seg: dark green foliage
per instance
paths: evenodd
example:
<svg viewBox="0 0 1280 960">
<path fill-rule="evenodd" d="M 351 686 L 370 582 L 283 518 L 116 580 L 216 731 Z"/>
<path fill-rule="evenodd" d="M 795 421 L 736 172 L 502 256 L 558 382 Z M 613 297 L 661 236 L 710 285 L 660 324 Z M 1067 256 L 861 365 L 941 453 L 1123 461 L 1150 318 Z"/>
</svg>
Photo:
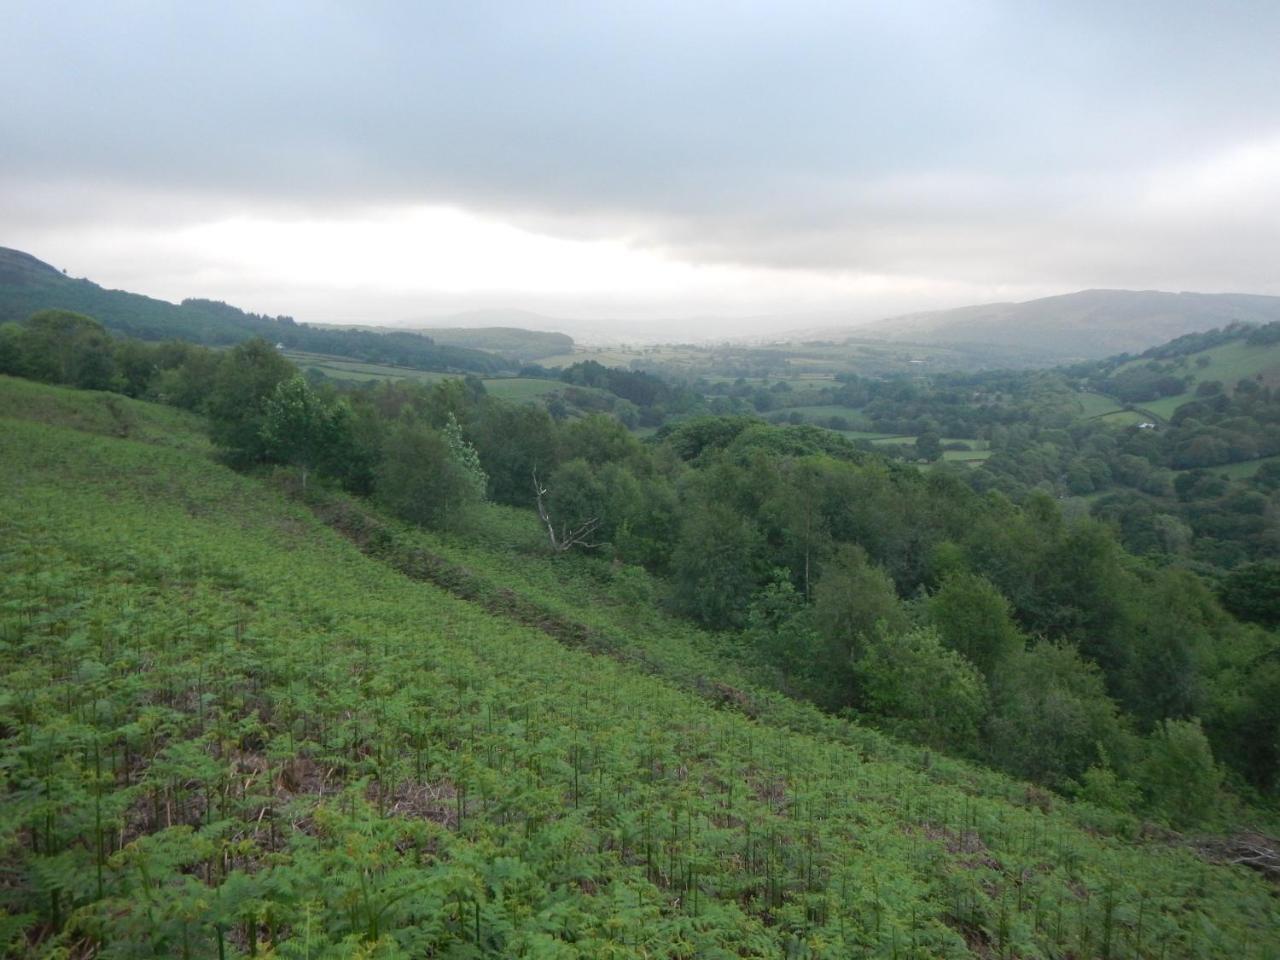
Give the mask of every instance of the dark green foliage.
<svg viewBox="0 0 1280 960">
<path fill-rule="evenodd" d="M 790 677 L 799 679 L 819 688 L 826 677 L 822 676 L 822 665 L 825 661 L 823 642 L 814 625 L 813 608 L 805 603 L 804 598 L 791 583 L 788 570 L 776 569 L 772 578 L 753 599 L 748 614 L 744 636 L 752 649 L 761 653 Z"/>
<path fill-rule="evenodd" d="M 480 406 L 471 425 L 471 434 L 483 467 L 489 479 L 489 494 L 498 502 L 516 505 L 533 505 L 533 476 L 536 471 L 548 476 L 557 462 L 557 439 L 554 422 L 546 411 L 538 407 L 488 401 Z"/>
<path fill-rule="evenodd" d="M 115 374 L 115 364 L 107 334 L 100 323 L 85 315 L 62 309 L 49 309 L 34 313 L 16 337 L 17 371 L 43 382 L 66 384 L 85 389 L 107 389 L 111 387 Z"/>
<path fill-rule="evenodd" d="M 664 381 L 650 374 L 604 366 L 594 361 L 585 361 L 568 366 L 561 371 L 560 377 L 565 383 L 598 387 L 609 391 L 641 407 L 651 407 L 668 402 L 671 398 L 673 391 Z"/>
<path fill-rule="evenodd" d="M 772 456 L 802 457 L 814 455 L 823 455 L 852 462 L 861 462 L 865 457 L 853 444 L 830 431 L 807 425 L 801 425 L 782 431 L 756 422 L 736 434 L 726 447 L 729 452 L 739 458 L 762 453 Z"/>
<path fill-rule="evenodd" d="M 1260 624 L 1271 628 L 1280 627 L 1280 560 L 1271 559 L 1242 565 L 1226 576 L 1221 584 L 1220 597 L 1225 608 L 1241 619 Z"/>
<path fill-rule="evenodd" d="M 674 426 L 665 426 L 659 430 L 657 435 L 684 461 L 692 461 L 700 457 L 704 452 L 724 449 L 740 434 L 754 423 L 749 417 L 724 417 L 706 416 L 689 419 Z"/>
<path fill-rule="evenodd" d="M 1004 770 L 1054 787 L 1081 776 L 1098 761 L 1100 746 L 1112 757 L 1123 753 L 1122 730 L 1115 703 L 1108 697 L 1102 674 L 1068 645 L 1041 641 L 1007 661 L 994 683 L 993 706 L 986 739 L 992 760 Z"/>
<path fill-rule="evenodd" d="M 157 372 L 148 389 L 148 394 L 158 400 L 188 410 L 205 411 L 213 393 L 223 355 L 215 351 L 179 343 L 165 343 L 155 347 Z"/>
<path fill-rule="evenodd" d="M 1006 662 L 1025 647 L 1025 640 L 1012 619 L 1010 604 L 986 578 L 968 573 L 953 573 L 945 578 L 941 586 L 928 602 L 928 617 L 946 646 L 956 651 L 980 670 L 983 676 L 992 681 L 997 677 Z"/>
<path fill-rule="evenodd" d="M 938 433 L 933 431 L 926 431 L 917 437 L 915 443 L 915 453 L 918 458 L 931 463 L 942 458 L 943 450 L 941 439 Z"/>
<path fill-rule="evenodd" d="M 25 365 L 23 361 L 21 344 L 22 334 L 22 329 L 19 324 L 12 322 L 0 323 L 0 374 L 12 376 L 23 376 L 25 372 Z"/>
<path fill-rule="evenodd" d="M 766 572 L 764 541 L 752 524 L 721 504 L 703 503 L 686 511 L 672 558 L 672 578 L 676 603 L 682 611 L 714 629 L 737 628 L 745 625 L 750 602 Z"/>
<path fill-rule="evenodd" d="M 904 631 L 908 624 L 908 617 L 889 577 L 871 562 L 863 548 L 849 545 L 844 547 L 826 564 L 813 592 L 816 625 L 826 647 L 826 669 L 836 676 L 847 675 L 853 663 L 862 656 L 873 639 L 880 634 L 896 635 Z"/>
<path fill-rule="evenodd" d="M 264 340 L 254 338 L 226 352 L 218 367 L 207 402 L 213 440 L 225 449 L 230 463 L 243 466 L 265 461 L 268 456 L 268 444 L 263 433 L 268 401 L 274 394 L 278 385 L 292 378 L 296 372 L 291 364 Z"/>
<path fill-rule="evenodd" d="M 1167 816 L 1172 825 L 1184 827 L 1200 823 L 1214 813 L 1222 778 L 1214 760 L 1210 746 L 1198 720 L 1165 720 L 1150 737 L 1147 757 L 1142 767 L 1142 784 L 1155 808 Z"/>
<path fill-rule="evenodd" d="M 1202 712 L 1205 706 L 1204 678 L 1208 675 L 1213 655 L 1214 637 L 1221 635 L 1225 619 L 1211 592 L 1200 580 L 1184 570 L 1169 569 L 1160 571 L 1142 597 L 1143 610 L 1134 638 L 1133 666 L 1126 701 L 1139 719 L 1149 724 L 1163 718 L 1186 718 Z"/>
<path fill-rule="evenodd" d="M 381 461 L 375 481 L 375 496 L 393 513 L 408 521 L 434 527 L 456 526 L 464 519 L 467 508 L 480 500 L 483 491 L 474 472 L 456 458 L 444 433 L 411 418 L 406 418 L 393 426 L 387 433 Z"/>
<path fill-rule="evenodd" d="M 1122 554 L 1114 539 L 1099 523 L 1083 522 L 1061 532 L 1042 550 L 1039 560 L 1039 591 L 1026 601 L 1023 616 L 1030 631 L 1069 641 L 1084 655 L 1098 663 L 1110 677 L 1121 677 L 1130 666 L 1132 655 L 1133 610 L 1130 601 L 1138 587 L 1124 567 Z"/>
<path fill-rule="evenodd" d="M 977 751 L 979 731 L 988 706 L 983 678 L 973 664 L 954 651 L 945 648 L 934 631 L 923 629 L 894 633 L 884 631 L 866 642 L 852 669 L 860 703 L 874 715 L 890 718 L 891 728 L 932 747 L 965 754 Z"/>
<path fill-rule="evenodd" d="M 633 464 L 641 459 L 641 446 L 632 434 L 616 419 L 605 415 L 596 414 L 568 423 L 560 433 L 560 455 L 565 460 L 581 459 L 594 466 L 610 463 L 622 465 Z"/>
<path fill-rule="evenodd" d="M 1155 400 L 1161 397 L 1181 394 L 1186 388 L 1186 381 L 1155 361 L 1142 367 L 1131 368 L 1115 375 L 1099 384 L 1105 392 L 1125 402 L 1142 402 Z"/>
<path fill-rule="evenodd" d="M 278 383 L 264 405 L 261 432 L 264 456 L 270 460 L 300 467 L 304 490 L 309 472 L 323 468 L 335 476 L 352 463 L 356 455 L 352 408 L 345 402 L 318 394 L 299 375 Z"/>
</svg>

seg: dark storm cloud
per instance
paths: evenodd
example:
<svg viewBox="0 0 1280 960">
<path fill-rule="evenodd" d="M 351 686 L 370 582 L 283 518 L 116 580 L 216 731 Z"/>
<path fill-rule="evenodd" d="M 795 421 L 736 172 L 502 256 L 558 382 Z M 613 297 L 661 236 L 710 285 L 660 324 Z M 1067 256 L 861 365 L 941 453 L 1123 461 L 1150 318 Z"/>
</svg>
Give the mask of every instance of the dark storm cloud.
<svg viewBox="0 0 1280 960">
<path fill-rule="evenodd" d="M 562 235 L 631 237 L 697 259 L 808 268 L 1051 283 L 1259 288 L 1278 281 L 1257 272 L 1256 245 L 1280 241 L 1280 189 L 1267 157 L 1280 161 L 1280 6 L 1272 2 L 719 3 L 21 3 L 7 7 L 0 36 L 0 77 L 8 94 L 0 108 L 0 184 L 11 221 L 110 216 L 180 219 L 191 205 L 327 210 L 381 203 L 454 203 Z M 1243 196 L 1231 193 L 1234 151 L 1262 151 Z M 1182 203 L 1184 178 L 1203 202 Z"/>
</svg>

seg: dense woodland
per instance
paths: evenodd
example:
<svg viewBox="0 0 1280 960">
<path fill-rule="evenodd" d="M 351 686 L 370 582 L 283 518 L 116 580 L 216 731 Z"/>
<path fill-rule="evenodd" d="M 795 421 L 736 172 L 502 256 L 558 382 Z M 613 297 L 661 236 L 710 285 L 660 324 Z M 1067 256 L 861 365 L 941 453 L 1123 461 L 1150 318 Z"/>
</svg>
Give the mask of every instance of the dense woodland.
<svg viewBox="0 0 1280 960">
<path fill-rule="evenodd" d="M 706 384 L 713 398 L 731 401 L 739 411 L 752 410 L 777 423 L 811 423 L 856 436 L 858 430 L 907 438 L 898 443 L 854 440 L 860 447 L 911 462 L 936 461 L 948 450 L 965 451 L 980 444 L 989 455 L 958 474 L 978 492 L 1000 491 L 1019 503 L 1038 491 L 1110 523 L 1129 552 L 1185 563 L 1214 578 L 1249 563 L 1266 563 L 1280 551 L 1280 516 L 1274 495 L 1280 482 L 1280 453 L 1280 394 L 1268 378 L 1247 376 L 1225 381 L 1196 377 L 1209 361 L 1204 351 L 1225 345 L 1271 358 L 1270 370 L 1280 365 L 1276 346 L 1280 323 L 1257 328 L 1234 327 L 1188 336 L 1141 355 L 1047 371 L 1012 371 L 871 378 L 848 375 L 795 387 L 788 380 Z M 1133 413 L 1131 422 L 1082 413 L 1082 400 L 1111 401 L 1118 414 Z M 1165 397 L 1178 400 L 1163 416 L 1146 410 L 1142 404 Z M 1258 468 L 1236 479 L 1219 470 L 1254 463 Z M 804 411 L 831 410 L 819 416 Z"/>
</svg>

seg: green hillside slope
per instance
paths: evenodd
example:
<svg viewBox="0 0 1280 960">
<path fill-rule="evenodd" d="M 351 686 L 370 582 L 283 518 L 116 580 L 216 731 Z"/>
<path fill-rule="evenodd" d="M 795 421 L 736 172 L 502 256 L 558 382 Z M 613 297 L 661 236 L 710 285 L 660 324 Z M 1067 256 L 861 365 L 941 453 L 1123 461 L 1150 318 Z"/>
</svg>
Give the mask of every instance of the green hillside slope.
<svg viewBox="0 0 1280 960">
<path fill-rule="evenodd" d="M 1272 957 L 1280 947 L 1280 906 L 1271 887 L 1241 866 L 1212 865 L 1175 836 L 1128 842 L 1100 831 L 1101 815 L 916 750 L 858 749 L 843 722 L 816 719 L 808 734 L 722 707 L 622 659 L 591 654 L 391 570 L 264 485 L 211 462 L 192 422 L 169 411 L 103 394 L 77 393 L 0 379 L 0 933 L 12 956 L 535 957 Z"/>
<path fill-rule="evenodd" d="M 1136 359 L 1118 367 L 1112 377 L 1118 378 L 1153 366 L 1166 374 L 1183 380 L 1186 387 L 1182 392 L 1143 402 L 1141 407 L 1165 419 L 1170 418 L 1179 407 L 1196 399 L 1196 389 L 1203 383 L 1218 383 L 1230 394 L 1240 381 L 1250 379 L 1269 387 L 1280 385 L 1280 343 L 1256 344 L 1248 343 L 1244 333 L 1236 339 L 1192 353 L 1184 354 L 1170 360 L 1150 359 Z"/>
<path fill-rule="evenodd" d="M 178 339 L 215 346 L 230 345 L 258 335 L 288 348 L 376 362 L 396 363 L 428 370 L 459 370 L 486 373 L 502 370 L 510 363 L 484 351 L 437 343 L 417 333 L 317 327 L 294 322 L 291 318 L 252 314 L 224 303 L 201 299 L 189 299 L 177 304 L 125 291 L 106 289 L 86 279 L 72 279 L 46 263 L 19 251 L 0 247 L 0 322 L 21 322 L 39 310 L 55 308 L 71 310 L 92 316 L 116 334 L 147 340 Z"/>
</svg>

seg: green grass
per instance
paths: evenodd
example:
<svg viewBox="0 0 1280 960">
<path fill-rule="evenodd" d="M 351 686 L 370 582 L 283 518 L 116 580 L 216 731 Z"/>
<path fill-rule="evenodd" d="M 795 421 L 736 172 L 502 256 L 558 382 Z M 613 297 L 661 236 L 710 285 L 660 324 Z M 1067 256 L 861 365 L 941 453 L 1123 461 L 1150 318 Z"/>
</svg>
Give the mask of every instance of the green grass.
<svg viewBox="0 0 1280 960">
<path fill-rule="evenodd" d="M 409 379 L 432 384 L 447 379 L 455 379 L 461 375 L 416 370 L 386 365 L 349 361 L 312 354 L 285 352 L 285 356 L 304 370 L 313 369 L 335 379 L 362 382 Z M 520 402 L 530 402 L 564 390 L 566 385 L 560 381 L 517 377 L 496 377 L 482 379 L 487 391 L 495 397 Z M 604 392 L 591 388 L 579 388 L 594 392 Z"/>
<path fill-rule="evenodd" d="M 1190 391 L 1176 396 L 1165 397 L 1143 403 L 1141 409 L 1149 412 L 1160 419 L 1169 420 L 1180 406 L 1194 399 L 1194 395 Z"/>
<path fill-rule="evenodd" d="M 1200 468 L 1213 475 L 1235 480 L 1248 479 L 1255 475 L 1264 463 L 1280 461 L 1280 455 L 1229 464 L 1204 468 Z M 1188 472 L 1188 470 L 1178 470 L 1173 472 Z"/>
<path fill-rule="evenodd" d="M 992 454 L 991 449 L 976 449 L 968 451 L 950 450 L 943 450 L 942 460 L 950 462 L 958 462 L 977 463 L 988 459 Z"/>
<path fill-rule="evenodd" d="M 1142 408 L 1150 411 L 1163 419 L 1169 419 L 1180 406 L 1195 399 L 1195 388 L 1200 382 L 1219 381 L 1229 393 L 1241 379 L 1261 377 L 1264 383 L 1273 386 L 1280 382 L 1280 344 L 1261 346 L 1251 346 L 1242 340 L 1237 340 L 1187 356 L 1185 364 L 1176 367 L 1177 375 L 1190 375 L 1192 385 L 1183 393 L 1143 403 Z M 1145 360 L 1136 360 L 1122 366 L 1117 371 L 1121 371 L 1150 362 Z M 1195 360 L 1201 357 L 1209 358 L 1208 366 L 1199 366 Z"/>
<path fill-rule="evenodd" d="M 90 434 L 140 440 L 144 442 L 205 454 L 211 451 L 204 419 L 185 411 L 130 399 L 118 394 L 94 391 L 76 391 L 51 388 L 31 381 L 0 375 L 0 416 L 40 424 L 64 426 Z"/>
<path fill-rule="evenodd" d="M 33 389 L 68 398 L 64 423 L 51 402 L 31 421 L 0 405 L 0 915 L 0 939 L 14 956 L 533 957 L 1187 957 L 1256 960 L 1276 954 L 1280 916 L 1273 890 L 1242 867 L 1208 865 L 1182 844 L 1107 836 L 1116 819 L 1087 807 L 1031 795 L 1024 784 L 900 744 L 767 691 L 754 720 L 727 694 L 715 705 L 695 687 L 722 683 L 723 653 L 708 639 L 674 634 L 650 649 L 665 620 L 641 628 L 633 656 L 590 654 L 391 570 L 259 481 L 228 472 L 186 442 L 165 444 L 157 432 L 172 412 L 137 410 L 137 434 L 119 438 L 95 429 L 97 395 Z M 536 531 L 527 514 L 496 511 L 470 543 L 425 536 L 420 545 L 455 550 L 498 584 L 611 624 L 628 622 L 625 608 L 601 610 L 593 566 L 537 564 L 524 552 Z"/>
<path fill-rule="evenodd" d="M 1101 422 L 1114 426 L 1134 426 L 1140 423 L 1149 422 L 1151 418 L 1139 410 L 1118 410 L 1095 418 Z"/>
<path fill-rule="evenodd" d="M 869 440 L 874 446 L 885 447 L 913 446 L 917 438 L 913 435 L 891 434 L 854 430 L 833 431 L 850 440 Z M 988 441 L 956 438 L 943 438 L 942 443 L 963 443 L 969 446 L 970 450 L 943 451 L 943 459 L 957 461 L 978 461 L 987 459 L 991 454 Z"/>
<path fill-rule="evenodd" d="M 1098 393 L 1087 391 L 1083 391 L 1073 395 L 1080 416 L 1087 419 L 1101 416 L 1123 409 L 1114 399 Z"/>
<path fill-rule="evenodd" d="M 281 354 L 304 371 L 314 369 L 334 379 L 355 381 L 359 382 L 408 379 L 431 383 L 459 375 L 422 370 L 386 364 L 370 363 L 318 354 L 285 350 Z"/>
</svg>

